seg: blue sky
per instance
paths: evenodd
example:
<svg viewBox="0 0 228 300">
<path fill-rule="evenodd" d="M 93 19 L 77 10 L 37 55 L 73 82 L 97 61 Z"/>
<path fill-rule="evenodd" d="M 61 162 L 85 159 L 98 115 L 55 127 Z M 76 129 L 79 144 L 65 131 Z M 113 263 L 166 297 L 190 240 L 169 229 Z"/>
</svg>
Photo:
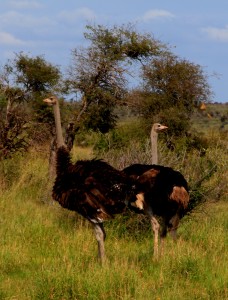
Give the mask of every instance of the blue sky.
<svg viewBox="0 0 228 300">
<path fill-rule="evenodd" d="M 13 58 L 15 53 L 22 51 L 32 56 L 43 55 L 47 61 L 60 66 L 64 70 L 70 63 L 72 49 L 85 45 L 83 34 L 86 24 L 92 23 L 108 26 L 135 23 L 138 31 L 144 33 L 149 32 L 156 38 L 169 45 L 177 55 L 194 63 L 201 65 L 209 76 L 209 82 L 215 94 L 212 100 L 220 102 L 228 102 L 228 0 L 193 0 L 189 1 L 177 0 L 161 0 L 157 1 L 149 0 L 117 0 L 113 1 L 101 0 L 0 0 L 0 65 L 6 64 L 7 59 Z"/>
</svg>

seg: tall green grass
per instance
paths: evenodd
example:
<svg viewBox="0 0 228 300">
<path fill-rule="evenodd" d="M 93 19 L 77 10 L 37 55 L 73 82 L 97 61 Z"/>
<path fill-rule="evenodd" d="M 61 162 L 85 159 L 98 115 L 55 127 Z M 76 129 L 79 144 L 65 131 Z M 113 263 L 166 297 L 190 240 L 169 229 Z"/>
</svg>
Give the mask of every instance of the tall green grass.
<svg viewBox="0 0 228 300">
<path fill-rule="evenodd" d="M 9 181 L 1 185 L 0 206 L 0 299 L 26 300 L 31 299 L 89 299 L 93 300 L 112 299 L 162 299 L 166 300 L 193 299 L 228 299 L 228 255 L 227 251 L 228 241 L 228 218 L 227 201 L 222 201 L 208 205 L 200 212 L 183 219 L 179 231 L 180 239 L 175 243 L 167 237 L 163 258 L 156 262 L 152 259 L 153 240 L 149 226 L 142 225 L 137 228 L 129 225 L 129 218 L 125 216 L 119 216 L 114 220 L 106 223 L 105 227 L 107 232 L 106 249 L 108 259 L 106 264 L 102 269 L 97 259 L 97 246 L 90 224 L 75 213 L 63 209 L 50 200 L 52 182 L 48 182 L 48 158 L 46 154 L 32 152 L 11 162 L 4 166 L 5 178 Z M 91 156 L 90 150 L 84 156 Z"/>
</svg>

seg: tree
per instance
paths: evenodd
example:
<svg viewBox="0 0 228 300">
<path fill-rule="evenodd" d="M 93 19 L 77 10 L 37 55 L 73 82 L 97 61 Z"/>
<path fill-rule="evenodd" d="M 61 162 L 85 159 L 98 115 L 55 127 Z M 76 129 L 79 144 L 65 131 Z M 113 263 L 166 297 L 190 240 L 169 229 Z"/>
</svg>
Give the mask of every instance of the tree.
<svg viewBox="0 0 228 300">
<path fill-rule="evenodd" d="M 72 50 L 73 57 L 71 66 L 69 70 L 66 82 L 67 89 L 69 93 L 79 93 L 81 97 L 81 109 L 76 119 L 76 123 L 80 121 L 84 113 L 87 112 L 86 120 L 86 124 L 95 130 L 107 131 L 115 126 L 116 115 L 114 113 L 114 107 L 122 102 L 127 91 L 128 77 L 133 74 L 129 69 L 133 70 L 137 63 L 143 64 L 154 56 L 160 55 L 167 48 L 149 35 L 144 35 L 137 33 L 131 25 L 109 28 L 99 25 L 91 26 L 87 25 L 86 30 L 85 37 L 91 44 L 86 48 Z M 99 115 L 99 124 L 96 120 L 95 115 Z"/>
<path fill-rule="evenodd" d="M 38 122 L 43 121 L 52 122 L 53 117 L 41 100 L 46 93 L 50 93 L 56 90 L 61 78 L 61 74 L 58 68 L 47 62 L 42 56 L 30 57 L 22 53 L 16 54 L 14 59 L 10 60 L 1 68 L 0 77 L 1 112 L 0 133 L 0 155 L 5 158 L 6 158 L 16 151 L 22 150 L 28 147 L 29 139 L 31 140 L 33 134 L 34 139 L 38 140 L 39 134 L 42 135 L 44 131 L 44 127 L 39 131 L 42 126 L 35 126 Z M 30 124 L 33 123 L 34 127 Z"/>
<path fill-rule="evenodd" d="M 180 135 L 187 131 L 190 125 L 189 121 L 195 107 L 199 106 L 200 103 L 204 102 L 208 102 L 212 93 L 208 84 L 206 75 L 205 75 L 201 66 L 180 58 L 170 53 L 168 54 L 153 58 L 153 60 L 142 68 L 143 88 L 133 93 L 137 94 L 136 99 L 140 99 L 138 109 L 143 118 L 151 121 L 149 122 L 158 121 L 163 122 L 171 128 L 174 135 Z M 137 104 L 134 100 L 134 104 L 137 105 Z"/>
<path fill-rule="evenodd" d="M 35 121 L 37 122 L 44 121 L 42 122 L 48 121 L 53 123 L 53 117 L 51 113 L 48 113 L 46 106 L 41 100 L 49 93 L 59 93 L 61 89 L 61 80 L 62 76 L 59 68 L 46 61 L 43 56 L 30 57 L 23 53 L 18 53 L 13 62 L 13 74 L 15 78 L 15 83 L 23 90 L 27 100 L 27 102 L 31 107 L 33 111 L 33 116 Z"/>
<path fill-rule="evenodd" d="M 24 135 L 23 129 L 25 125 L 26 121 L 26 112 L 27 111 L 23 110 L 23 118 L 22 115 L 21 105 L 25 99 L 25 96 L 23 92 L 19 87 L 15 86 L 11 86 L 13 67 L 7 63 L 2 69 L 0 76 L 0 96 L 1 100 L 0 103 L 1 107 L 0 114 L 0 159 L 10 157 L 14 153 L 26 149 L 28 146 L 27 137 L 25 133 Z"/>
<path fill-rule="evenodd" d="M 5 87 L 5 89 L 1 88 L 1 103 L 0 126 L 0 159 L 9 157 L 15 152 L 27 149 L 28 145 L 27 135 L 24 130 L 26 122 L 26 111 L 22 109 L 20 104 L 24 97 L 23 92 L 18 88 L 14 87 Z"/>
</svg>

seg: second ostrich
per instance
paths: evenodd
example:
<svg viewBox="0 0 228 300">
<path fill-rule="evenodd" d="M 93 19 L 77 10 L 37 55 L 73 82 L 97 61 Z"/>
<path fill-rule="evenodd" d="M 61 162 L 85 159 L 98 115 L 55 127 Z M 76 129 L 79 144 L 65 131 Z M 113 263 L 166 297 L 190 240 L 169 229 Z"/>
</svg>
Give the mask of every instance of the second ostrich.
<svg viewBox="0 0 228 300">
<path fill-rule="evenodd" d="M 163 248 L 163 242 L 168 230 L 174 239 L 176 239 L 176 231 L 178 227 L 180 219 L 184 216 L 188 205 L 189 199 L 188 185 L 184 177 L 180 172 L 176 171 L 171 168 L 158 165 L 153 165 L 133 164 L 123 170 L 127 176 L 131 176 L 133 180 L 136 180 L 136 199 L 132 199 L 131 202 L 149 216 L 154 236 L 154 255 L 155 259 L 158 258 L 159 252 L 159 238 L 161 238 L 162 246 Z"/>
<path fill-rule="evenodd" d="M 171 168 L 157 165 L 158 160 L 157 151 L 157 137 L 158 133 L 168 128 L 166 126 L 156 123 L 152 125 L 151 134 L 152 156 L 152 165 L 134 164 L 127 167 L 123 170 L 127 176 L 129 176 L 136 181 L 136 199 L 130 201 L 149 216 L 154 236 L 154 257 L 158 259 L 159 251 L 159 238 L 161 238 L 162 246 L 168 230 L 174 239 L 176 239 L 176 231 L 178 227 L 180 219 L 184 216 L 189 202 L 189 198 L 188 185 L 184 177 L 180 172 L 176 171 Z"/>
<path fill-rule="evenodd" d="M 105 259 L 105 251 L 104 242 L 106 234 L 103 225 L 103 221 L 113 218 L 114 214 L 122 213 L 125 209 L 133 190 L 133 184 L 130 178 L 122 172 L 117 170 L 102 160 L 80 160 L 73 164 L 70 158 L 69 152 L 65 146 L 63 140 L 61 125 L 59 106 L 57 97 L 53 96 L 42 100 L 53 107 L 56 127 L 57 141 L 57 146 L 56 177 L 52 192 L 53 199 L 57 201 L 63 207 L 77 212 L 88 220 L 93 224 L 95 234 L 98 245 L 98 252 L 102 265 Z"/>
</svg>

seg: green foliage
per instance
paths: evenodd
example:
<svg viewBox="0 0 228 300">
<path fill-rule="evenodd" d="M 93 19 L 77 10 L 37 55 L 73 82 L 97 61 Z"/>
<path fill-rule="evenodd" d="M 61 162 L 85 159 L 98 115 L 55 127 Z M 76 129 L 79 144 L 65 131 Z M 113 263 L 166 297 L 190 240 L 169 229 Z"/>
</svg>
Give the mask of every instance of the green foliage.
<svg viewBox="0 0 228 300">
<path fill-rule="evenodd" d="M 169 134 L 174 136 L 177 137 L 183 136 L 185 134 L 190 130 L 190 126 L 189 117 L 185 112 L 184 110 L 181 110 L 176 107 L 171 107 L 169 108 L 165 108 L 158 113 L 153 119 L 156 120 L 160 120 L 158 121 L 162 123 L 160 124 L 164 124 L 169 127 L 168 128 Z"/>
<path fill-rule="evenodd" d="M 86 28 L 85 38 L 90 42 L 89 46 L 83 49 L 74 49 L 72 62 L 65 82 L 66 90 L 70 93 L 79 93 L 81 96 L 81 108 L 78 116 L 77 121 L 81 120 L 82 115 L 86 115 L 85 127 L 106 132 L 114 128 L 116 124 L 116 116 L 114 112 L 114 108 L 123 103 L 123 100 L 128 88 L 128 79 L 131 68 L 139 69 L 139 62 L 150 60 L 154 56 L 159 55 L 166 50 L 166 47 L 149 35 L 137 33 L 133 26 L 115 26 L 111 28 L 99 25 L 92 26 L 88 25 Z"/>
<path fill-rule="evenodd" d="M 84 35 L 86 39 L 90 40 L 94 48 L 104 53 L 105 56 L 110 56 L 111 60 L 126 60 L 126 58 L 140 61 L 144 59 L 149 59 L 154 56 L 160 55 L 163 51 L 167 50 L 166 46 L 159 41 L 155 39 L 149 34 L 139 34 L 132 24 L 127 24 L 129 25 L 115 26 L 109 28 L 101 25 L 87 25 L 86 27 L 87 31 Z"/>
<path fill-rule="evenodd" d="M 1 117 L 0 122 L 0 159 L 4 159 L 10 157 L 16 153 L 25 151 L 29 146 L 29 137 L 27 125 L 28 116 L 28 112 L 26 108 L 23 103 L 17 104 L 19 103 L 12 103 L 10 98 L 6 100 L 8 100 L 7 107 L 3 108 L 0 114 Z"/>
<path fill-rule="evenodd" d="M 108 133 L 109 134 L 104 135 L 100 135 L 100 138 L 94 146 L 94 150 L 100 152 L 100 153 L 105 152 L 111 149 L 119 149 L 123 147 L 124 145 L 124 137 L 117 131 L 119 130 L 113 130 Z"/>
<path fill-rule="evenodd" d="M 135 144 L 137 140 L 142 145 L 143 145 L 142 141 L 145 141 L 145 131 L 140 125 L 139 121 L 135 120 L 133 120 L 128 123 L 128 122 L 120 124 L 119 125 L 118 127 L 103 135 L 101 134 L 95 142 L 94 145 L 94 149 L 95 153 L 101 156 L 108 152 L 109 151 L 111 152 L 117 150 L 117 152 L 121 150 L 122 151 L 123 151 L 130 148 L 131 141 L 134 141 Z"/>
<path fill-rule="evenodd" d="M 42 101 L 47 93 L 51 93 L 56 92 L 60 88 L 61 74 L 59 68 L 46 61 L 44 57 L 41 56 L 31 57 L 23 53 L 19 53 L 16 57 L 14 61 L 15 69 L 14 74 L 16 83 L 21 86 L 25 93 L 27 98 L 28 106 L 30 106 L 32 116 L 31 118 L 34 123 L 48 123 L 53 124 L 53 112 L 48 109 L 46 105 Z"/>
<path fill-rule="evenodd" d="M 61 76 L 59 68 L 46 61 L 43 56 L 30 57 L 24 54 L 25 53 L 21 53 L 16 55 L 15 62 L 14 60 L 16 71 L 16 83 L 22 86 L 27 92 L 31 92 L 34 96 L 37 92 L 38 95 L 49 92 L 59 83 Z"/>
<path fill-rule="evenodd" d="M 209 146 L 209 141 L 206 137 L 202 136 L 198 133 L 193 131 L 193 130 L 188 131 L 184 136 L 180 131 L 180 136 L 173 136 L 171 135 L 168 139 L 166 143 L 168 148 L 173 151 L 175 151 L 176 154 L 180 155 L 183 151 L 184 148 L 187 153 L 197 152 L 199 156 L 204 156 Z M 173 132 L 171 129 L 171 133 Z"/>
<path fill-rule="evenodd" d="M 194 107 L 203 102 L 207 102 L 212 93 L 208 84 L 206 75 L 205 75 L 201 66 L 180 58 L 171 54 L 165 55 L 153 59 L 152 63 L 146 66 L 143 71 L 143 74 L 146 86 L 146 90 L 152 93 L 158 94 L 164 102 L 165 107 L 177 107 L 189 113 L 192 113 Z"/>
<path fill-rule="evenodd" d="M 19 151 L 25 151 L 31 143 L 39 143 L 44 141 L 49 135 L 47 131 L 51 132 L 50 128 L 46 129 L 43 125 L 39 125 L 40 122 L 53 124 L 53 114 L 48 110 L 46 105 L 43 104 L 42 100 L 47 93 L 55 91 L 58 84 L 60 86 L 61 74 L 59 69 L 46 61 L 42 56 L 30 57 L 22 53 L 15 54 L 15 58 L 9 61 L 2 67 L 0 75 L 0 104 L 1 108 L 0 117 L 0 157 L 7 158 Z"/>
<path fill-rule="evenodd" d="M 144 119 L 146 123 L 153 122 L 160 122 L 169 126 L 169 130 L 173 136 L 177 136 L 185 135 L 190 127 L 190 119 L 193 114 L 195 107 L 198 107 L 201 102 L 209 102 L 212 93 L 207 81 L 207 77 L 204 73 L 202 67 L 186 60 L 175 56 L 169 53 L 155 58 L 142 69 L 143 87 L 134 91 L 128 95 L 127 101 L 133 105 L 134 112 L 138 110 L 138 115 Z"/>
<path fill-rule="evenodd" d="M 105 105 L 91 105 L 89 108 L 87 113 L 83 121 L 83 125 L 84 125 L 86 129 L 91 129 L 94 131 L 99 131 L 102 133 L 106 133 L 112 129 L 116 126 L 116 120 L 117 116 L 113 113 L 113 108 L 110 107 Z"/>
<path fill-rule="evenodd" d="M 72 105 L 65 120 L 75 123 L 75 129 L 84 126 L 88 129 L 97 130 L 104 133 L 115 128 L 118 116 L 115 112 L 117 107 L 124 105 L 133 106 L 134 114 L 142 117 L 145 123 L 150 124 L 155 121 L 163 121 L 168 124 L 173 135 L 179 136 L 188 131 L 189 125 L 189 120 L 195 106 L 202 102 L 208 102 L 211 94 L 210 88 L 207 82 L 207 77 L 200 66 L 178 57 L 169 51 L 168 46 L 156 39 L 152 35 L 138 32 L 132 24 L 117 26 L 90 25 L 86 26 L 85 38 L 88 42 L 88 47 L 79 49 L 72 49 L 72 60 L 66 77 L 62 80 L 60 69 L 45 60 L 43 56 L 30 57 L 22 52 L 15 55 L 14 59 L 5 64 L 1 73 L 0 80 L 0 104 L 7 103 L 9 96 L 6 91 L 20 90 L 22 96 L 10 95 L 13 99 L 17 98 L 17 103 L 26 101 L 30 117 L 25 123 L 31 122 L 30 127 L 42 121 L 52 124 L 53 119 L 48 110 L 41 101 L 47 93 L 65 94 L 76 95 L 77 105 Z M 141 87 L 138 91 L 129 92 L 129 76 L 134 77 Z M 226 120 L 225 116 L 221 118 L 223 127 Z M 36 132 L 37 126 L 33 126 Z M 140 80 L 137 79 L 140 73 Z"/>
</svg>

